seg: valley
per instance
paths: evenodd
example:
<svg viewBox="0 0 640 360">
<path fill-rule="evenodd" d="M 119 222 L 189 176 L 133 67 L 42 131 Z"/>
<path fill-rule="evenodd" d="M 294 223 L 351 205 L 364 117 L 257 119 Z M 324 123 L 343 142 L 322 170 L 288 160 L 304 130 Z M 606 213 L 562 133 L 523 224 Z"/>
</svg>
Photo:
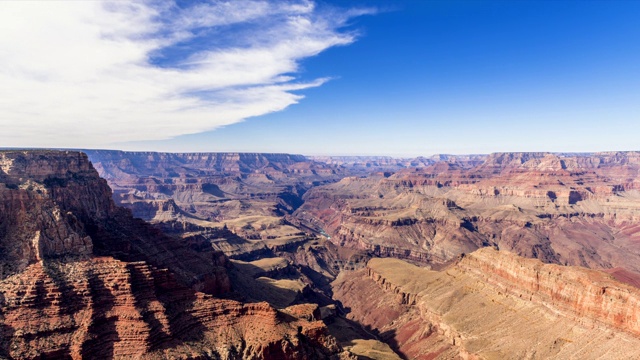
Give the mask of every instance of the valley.
<svg viewBox="0 0 640 360">
<path fill-rule="evenodd" d="M 634 357 L 640 335 L 640 325 L 636 309 L 640 294 L 638 231 L 640 154 L 632 153 L 560 154 L 540 153 L 512 153 L 408 159 L 339 157 L 310 159 L 300 155 L 211 153 L 183 154 L 86 150 L 87 155 L 75 151 L 1 151 L 1 267 L 0 357 L 13 358 L 126 358 L 132 356 L 146 358 L 459 359 L 590 359 Z"/>
</svg>

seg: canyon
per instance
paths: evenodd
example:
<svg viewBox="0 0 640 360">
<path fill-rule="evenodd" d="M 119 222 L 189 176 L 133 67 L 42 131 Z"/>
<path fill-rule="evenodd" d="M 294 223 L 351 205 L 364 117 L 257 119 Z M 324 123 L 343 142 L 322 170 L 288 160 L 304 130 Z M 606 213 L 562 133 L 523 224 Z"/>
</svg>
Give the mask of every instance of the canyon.
<svg viewBox="0 0 640 360">
<path fill-rule="evenodd" d="M 324 229 L 338 245 L 372 252 L 380 256 L 393 256 L 436 265 L 445 264 L 458 256 L 488 246 L 553 263 L 603 269 L 625 269 L 634 278 L 640 270 L 640 229 L 637 225 L 640 200 L 639 186 L 640 152 L 585 154 L 503 153 L 488 155 L 481 163 L 452 158 L 421 168 L 406 168 L 385 176 L 375 174 L 365 177 L 347 177 L 336 183 L 314 188 L 304 194 L 304 203 L 294 214 L 309 225 Z"/>
<path fill-rule="evenodd" d="M 43 150 L 0 150 L 0 359 L 45 358 L 380 359 L 614 359 L 639 357 L 640 325 L 636 309 L 640 298 L 640 226 L 640 152 L 616 152 L 581 154 L 531 153 L 499 153 L 487 155 L 440 155 L 410 159 L 383 157 L 310 157 L 286 154 L 129 152 L 106 150 L 63 151 Z"/>
<path fill-rule="evenodd" d="M 259 358 L 322 359 L 337 355 L 342 350 L 315 315 L 314 307 L 275 309 L 265 302 L 244 303 L 218 297 L 232 288 L 228 274 L 230 264 L 225 255 L 201 244 L 184 242 L 164 234 L 113 203 L 107 182 L 100 178 L 85 154 L 74 152 L 34 151 L 0 151 L 0 253 L 2 265 L 0 280 L 0 357 L 20 359 L 27 358 L 51 359 L 68 358 Z"/>
</svg>

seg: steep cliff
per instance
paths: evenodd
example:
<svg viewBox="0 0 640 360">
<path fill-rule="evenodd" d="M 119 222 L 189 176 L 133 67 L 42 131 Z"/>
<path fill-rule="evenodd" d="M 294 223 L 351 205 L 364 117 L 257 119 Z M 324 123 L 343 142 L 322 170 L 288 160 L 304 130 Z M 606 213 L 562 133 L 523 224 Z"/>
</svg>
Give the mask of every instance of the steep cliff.
<svg viewBox="0 0 640 360">
<path fill-rule="evenodd" d="M 20 271 L 30 264 L 50 259 L 64 258 L 83 259 L 93 255 L 108 255 L 124 261 L 147 261 L 156 266 L 170 268 L 184 284 L 212 292 L 229 290 L 225 279 L 224 260 L 220 254 L 206 248 L 198 253 L 184 246 L 180 241 L 164 235 L 140 220 L 134 219 L 128 211 L 114 205 L 109 187 L 91 165 L 86 155 L 74 152 L 34 151 L 2 151 L 0 155 L 0 245 L 4 276 Z"/>
<path fill-rule="evenodd" d="M 640 290 L 616 281 L 605 273 L 582 268 L 544 264 L 537 260 L 523 258 L 511 253 L 485 248 L 465 256 L 442 272 L 417 267 L 397 259 L 371 259 L 364 270 L 343 274 L 334 284 L 335 298 L 351 311 L 349 317 L 366 325 L 388 340 L 401 353 L 410 358 L 441 359 L 459 356 L 464 358 L 503 359 L 564 359 L 635 358 L 640 355 L 637 349 L 640 344 L 638 329 L 637 303 L 640 298 Z"/>
<path fill-rule="evenodd" d="M 218 299 L 212 296 L 229 290 L 228 261 L 222 253 L 214 251 L 208 242 L 193 241 L 189 243 L 163 234 L 142 221 L 134 219 L 129 211 L 114 205 L 108 185 L 98 175 L 85 154 L 62 151 L 1 151 L 0 156 L 0 319 L 0 357 L 13 358 L 216 358 L 229 359 L 252 358 L 325 359 L 341 350 L 322 322 L 307 314 L 298 319 L 295 312 L 279 312 L 265 303 L 242 304 L 236 301 Z"/>
<path fill-rule="evenodd" d="M 176 282 L 169 272 L 152 267 L 144 262 L 124 262 L 105 257 L 75 262 L 46 262 L 29 266 L 25 271 L 0 281 L 2 300 L 0 349 L 11 358 L 72 358 L 76 359 L 139 358 L 209 358 L 235 359 L 258 358 L 310 358 L 323 359 L 340 350 L 319 320 L 299 320 L 278 312 L 265 303 L 243 304 L 235 301 L 216 299 L 209 295 L 191 290 Z"/>
<path fill-rule="evenodd" d="M 552 308 L 566 317 L 595 327 L 602 325 L 640 336 L 640 290 L 616 281 L 608 273 L 576 267 L 569 267 L 552 264 L 544 264 L 535 260 L 522 258 L 507 252 L 500 252 L 490 249 L 481 249 L 464 258 L 457 264 L 456 268 L 480 278 L 504 292 Z"/>
</svg>

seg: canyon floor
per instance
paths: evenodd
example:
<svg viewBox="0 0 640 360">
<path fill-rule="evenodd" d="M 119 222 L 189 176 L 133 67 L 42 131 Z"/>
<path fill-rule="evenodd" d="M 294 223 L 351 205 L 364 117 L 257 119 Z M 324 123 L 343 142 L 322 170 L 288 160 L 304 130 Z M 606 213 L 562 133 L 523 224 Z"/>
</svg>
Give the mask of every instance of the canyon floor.
<svg viewBox="0 0 640 360">
<path fill-rule="evenodd" d="M 308 157 L 284 154 L 197 153 L 187 154 L 93 150 L 84 151 L 0 151 L 0 358 L 99 358 L 328 359 L 622 359 L 639 357 L 640 323 L 637 314 L 640 278 L 640 152 L 577 154 L 517 153 L 402 159 L 379 157 Z"/>
</svg>

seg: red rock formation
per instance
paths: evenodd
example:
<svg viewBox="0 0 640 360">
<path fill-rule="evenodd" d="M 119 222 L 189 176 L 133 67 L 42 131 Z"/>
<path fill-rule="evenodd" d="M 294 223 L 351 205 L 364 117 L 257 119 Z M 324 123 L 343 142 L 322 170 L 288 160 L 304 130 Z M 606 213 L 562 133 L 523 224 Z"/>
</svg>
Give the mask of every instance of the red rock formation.
<svg viewBox="0 0 640 360">
<path fill-rule="evenodd" d="M 492 249 L 481 249 L 469 256 L 465 256 L 456 266 L 463 271 L 474 275 L 512 295 L 538 302 L 556 310 L 580 323 L 588 323 L 592 321 L 597 324 L 601 324 L 640 336 L 640 289 L 622 284 L 603 272 L 574 267 L 569 267 L 552 264 L 544 264 L 536 260 L 522 258 L 507 252 L 498 252 Z"/>
<path fill-rule="evenodd" d="M 371 259 L 364 270 L 342 274 L 333 284 L 335 297 L 350 311 L 348 317 L 361 323 L 387 341 L 408 358 L 445 359 L 459 356 L 463 358 L 521 358 L 562 359 L 635 358 L 640 355 L 640 325 L 637 312 L 640 290 L 618 282 L 604 272 L 575 267 L 566 267 L 523 258 L 511 253 L 485 248 L 465 256 L 441 272 L 418 267 L 396 259 Z"/>
<path fill-rule="evenodd" d="M 640 218 L 640 198 L 638 194 L 640 167 L 640 152 L 587 154 L 503 153 L 489 155 L 482 163 L 470 166 L 470 162 L 458 162 L 452 158 L 423 167 L 403 169 L 388 177 L 346 178 L 337 183 L 313 188 L 304 195 L 305 203 L 293 214 L 304 223 L 326 231 L 336 244 L 370 251 L 382 256 L 389 256 L 436 264 L 449 262 L 460 254 L 487 246 L 497 247 L 548 262 L 598 268 L 620 267 L 635 272 L 640 272 L 640 229 L 635 225 Z"/>
<path fill-rule="evenodd" d="M 207 248 L 198 254 L 183 245 L 180 241 L 164 235 L 140 220 L 135 220 L 127 210 L 116 207 L 111 199 L 111 191 L 106 182 L 100 178 L 84 154 L 69 152 L 27 151 L 0 151 L 1 172 L 0 177 L 0 220 L 3 225 L 0 239 L 1 257 L 4 276 L 20 271 L 30 264 L 47 259 L 70 257 L 84 259 L 93 254 L 113 256 L 124 261 L 147 261 L 157 266 L 170 268 L 182 281 L 199 289 L 209 288 L 213 291 L 227 291 L 228 286 L 224 269 L 224 261 L 220 262 L 220 255 Z"/>
<path fill-rule="evenodd" d="M 113 204 L 110 189 L 93 168 L 84 154 L 72 152 L 37 151 L 2 151 L 0 155 L 0 313 L 0 358 L 212 358 L 235 359 L 244 358 L 325 359 L 341 350 L 322 323 L 314 318 L 304 319 L 278 312 L 265 303 L 243 304 L 236 301 L 217 299 L 212 296 L 229 290 L 230 285 L 226 270 L 228 264 L 225 256 L 212 250 L 208 243 L 193 243 L 186 245 L 178 239 L 167 236 Z"/>
<path fill-rule="evenodd" d="M 151 267 L 143 262 L 123 262 L 108 257 L 70 263 L 47 262 L 30 266 L 23 272 L 0 281 L 3 296 L 2 313 L 2 347 L 12 358 L 61 357 L 81 358 L 182 357 L 187 356 L 233 358 L 323 358 L 337 352 L 338 348 L 321 322 L 314 320 L 289 320 L 265 303 L 243 304 L 233 301 L 216 299 L 206 294 L 195 292 L 177 283 L 169 272 Z"/>
</svg>

